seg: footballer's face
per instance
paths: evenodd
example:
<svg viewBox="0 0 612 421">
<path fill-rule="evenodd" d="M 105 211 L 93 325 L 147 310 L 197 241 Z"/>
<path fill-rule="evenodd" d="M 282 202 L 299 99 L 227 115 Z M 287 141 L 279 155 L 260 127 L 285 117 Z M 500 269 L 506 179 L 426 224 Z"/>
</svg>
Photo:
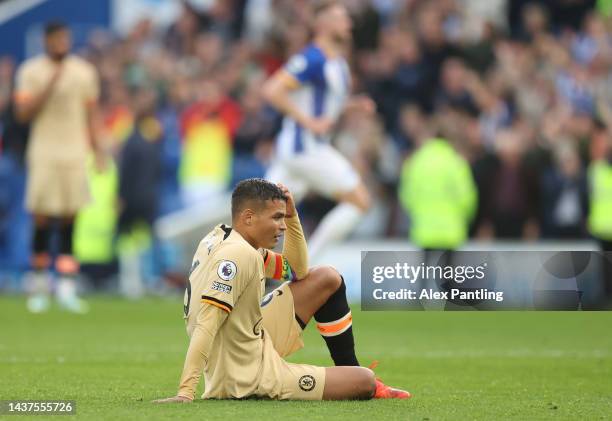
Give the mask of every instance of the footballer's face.
<svg viewBox="0 0 612 421">
<path fill-rule="evenodd" d="M 47 53 L 52 59 L 56 61 L 60 61 L 70 52 L 72 41 L 71 35 L 70 31 L 66 29 L 62 29 L 54 32 L 46 36 L 45 40 Z"/>
<path fill-rule="evenodd" d="M 275 200 L 267 200 L 262 208 L 253 215 L 252 224 L 252 231 L 251 235 L 255 238 L 260 247 L 271 249 L 275 247 L 286 229 L 285 219 L 286 213 L 286 201 L 277 199 Z"/>
<path fill-rule="evenodd" d="M 336 43 L 344 45 L 349 44 L 352 38 L 352 20 L 345 6 L 339 4 L 331 7 L 323 13 L 323 16 L 321 16 L 322 24 Z"/>
</svg>

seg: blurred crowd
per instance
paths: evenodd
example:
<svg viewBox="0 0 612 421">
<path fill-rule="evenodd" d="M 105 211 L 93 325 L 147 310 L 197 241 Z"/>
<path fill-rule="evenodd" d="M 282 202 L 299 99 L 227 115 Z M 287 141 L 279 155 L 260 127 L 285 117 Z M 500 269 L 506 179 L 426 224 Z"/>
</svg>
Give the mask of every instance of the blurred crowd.
<svg viewBox="0 0 612 421">
<path fill-rule="evenodd" d="M 398 183 L 403 161 L 427 138 L 445 137 L 470 163 L 478 191 L 478 206 L 470 234 L 481 239 L 587 238 L 588 191 L 586 174 L 590 162 L 610 156 L 612 108 L 612 1 L 566 0 L 549 1 L 495 0 L 344 0 L 353 18 L 353 45 L 350 55 L 355 92 L 370 95 L 378 107 L 374 117 L 353 113 L 344 116 L 333 140 L 337 148 L 351 160 L 366 182 L 377 203 L 356 235 L 405 236 L 410 224 L 397 199 Z M 179 18 L 168 28 L 158 28 L 144 18 L 124 38 L 102 29 L 91 33 L 86 48 L 79 52 L 98 68 L 102 89 L 100 126 L 118 178 L 117 209 L 131 209 L 149 223 L 162 215 L 213 197 L 246 177 L 263 176 L 274 155 L 274 140 L 280 117 L 262 101 L 260 86 L 268 76 L 309 42 L 310 1 L 304 0 L 218 0 L 205 10 L 184 3 Z M 11 93 L 15 63 L 9 58 L 0 59 L 0 111 L 3 117 L 1 183 L 14 189 L 23 188 L 15 166 L 23 166 L 23 141 L 26 131 L 10 122 Z M 332 204 L 312 196 L 301 206 L 306 228 L 311 229 Z M 3 187 L 0 192 L 0 231 L 12 231 L 10 204 L 16 196 Z M 0 241 L 13 241 L 18 234 L 12 234 Z M 143 136 L 133 138 L 135 127 Z M 8 154 L 15 162 L 5 162 Z"/>
</svg>

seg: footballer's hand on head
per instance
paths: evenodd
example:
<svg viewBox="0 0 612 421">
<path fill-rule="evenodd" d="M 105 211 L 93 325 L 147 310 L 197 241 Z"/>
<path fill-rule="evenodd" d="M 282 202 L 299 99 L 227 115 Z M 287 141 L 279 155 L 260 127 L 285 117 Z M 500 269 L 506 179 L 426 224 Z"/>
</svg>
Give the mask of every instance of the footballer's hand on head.
<svg viewBox="0 0 612 421">
<path fill-rule="evenodd" d="M 293 217 L 297 213 L 295 205 L 295 202 L 291 193 L 287 187 L 281 183 L 277 183 L 278 187 L 280 188 L 284 195 L 287 199 L 286 212 L 286 217 L 289 218 Z"/>
<path fill-rule="evenodd" d="M 155 400 L 151 402 L 154 403 L 159 404 L 176 403 L 190 403 L 194 400 L 187 397 L 181 396 L 174 396 L 168 398 Z"/>
</svg>

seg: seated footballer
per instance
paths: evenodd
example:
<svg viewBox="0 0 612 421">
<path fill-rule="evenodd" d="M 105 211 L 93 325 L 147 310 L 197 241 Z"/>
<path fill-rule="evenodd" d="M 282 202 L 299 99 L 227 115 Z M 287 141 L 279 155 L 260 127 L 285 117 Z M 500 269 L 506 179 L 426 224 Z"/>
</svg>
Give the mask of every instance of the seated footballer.
<svg viewBox="0 0 612 421">
<path fill-rule="evenodd" d="M 260 179 L 250 179 L 239 182 L 232 194 L 232 226 L 219 225 L 201 241 L 195 254 L 185 295 L 184 312 L 190 341 L 177 395 L 155 403 L 192 402 L 202 373 L 205 379 L 204 399 L 237 399 L 253 397 L 283 400 L 328 400 L 390 398 L 409 398 L 411 393 L 389 387 L 376 378 L 371 369 L 360 367 L 355 355 L 352 320 L 343 279 L 332 267 L 320 267 L 309 270 L 306 243 L 292 196 L 285 187 Z M 336 366 L 324 367 L 286 362 L 283 358 L 303 347 L 302 331 L 313 316 Z M 286 282 L 263 298 L 266 277 Z M 284 233 L 285 237 L 282 255 L 271 251 Z"/>
</svg>

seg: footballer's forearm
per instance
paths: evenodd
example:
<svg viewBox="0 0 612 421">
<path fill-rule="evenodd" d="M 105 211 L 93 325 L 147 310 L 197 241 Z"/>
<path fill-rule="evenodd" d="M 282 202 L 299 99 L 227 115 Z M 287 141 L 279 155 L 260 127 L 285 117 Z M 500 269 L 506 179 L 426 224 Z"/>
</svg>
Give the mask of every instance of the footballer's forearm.
<svg viewBox="0 0 612 421">
<path fill-rule="evenodd" d="M 289 95 L 290 88 L 288 87 L 295 81 L 291 82 L 288 78 L 292 77 L 285 74 L 277 74 L 267 81 L 265 83 L 262 90 L 263 94 L 265 100 L 278 111 L 294 120 L 302 126 L 306 126 L 308 124 L 309 116 L 300 111 L 296 104 L 291 99 Z"/>
<path fill-rule="evenodd" d="M 28 123 L 38 115 L 48 100 L 51 94 L 54 86 L 50 84 L 41 94 L 28 99 L 27 101 L 18 101 L 16 107 L 16 116 L 17 120 L 21 123 Z"/>
<path fill-rule="evenodd" d="M 342 110 L 343 115 L 354 111 L 360 108 L 361 104 L 360 105 L 361 97 L 359 96 L 353 95 L 347 100 L 346 104 Z"/>
<path fill-rule="evenodd" d="M 38 95 L 34 95 L 24 94 L 19 88 L 17 92 L 16 115 L 17 120 L 22 123 L 28 123 L 38 115 L 49 99 L 62 72 L 62 66 L 58 66 L 49 81 Z"/>
<path fill-rule="evenodd" d="M 191 337 L 190 343 L 188 349 L 177 395 L 194 400 L 196 389 L 203 371 L 207 364 L 214 339 L 220 327 L 227 317 L 228 313 L 221 309 L 212 305 L 204 304 L 198 315 L 198 319 Z"/>
<path fill-rule="evenodd" d="M 285 219 L 287 228 L 285 233 L 285 237 L 282 254 L 287 260 L 296 275 L 297 279 L 302 279 L 308 274 L 308 254 L 307 245 L 299 217 L 297 213 L 292 217 Z"/>
<path fill-rule="evenodd" d="M 98 134 L 98 111 L 97 104 L 94 102 L 87 104 L 87 126 L 90 145 L 93 151 L 98 152 L 102 150 L 101 145 L 99 141 Z"/>
</svg>

